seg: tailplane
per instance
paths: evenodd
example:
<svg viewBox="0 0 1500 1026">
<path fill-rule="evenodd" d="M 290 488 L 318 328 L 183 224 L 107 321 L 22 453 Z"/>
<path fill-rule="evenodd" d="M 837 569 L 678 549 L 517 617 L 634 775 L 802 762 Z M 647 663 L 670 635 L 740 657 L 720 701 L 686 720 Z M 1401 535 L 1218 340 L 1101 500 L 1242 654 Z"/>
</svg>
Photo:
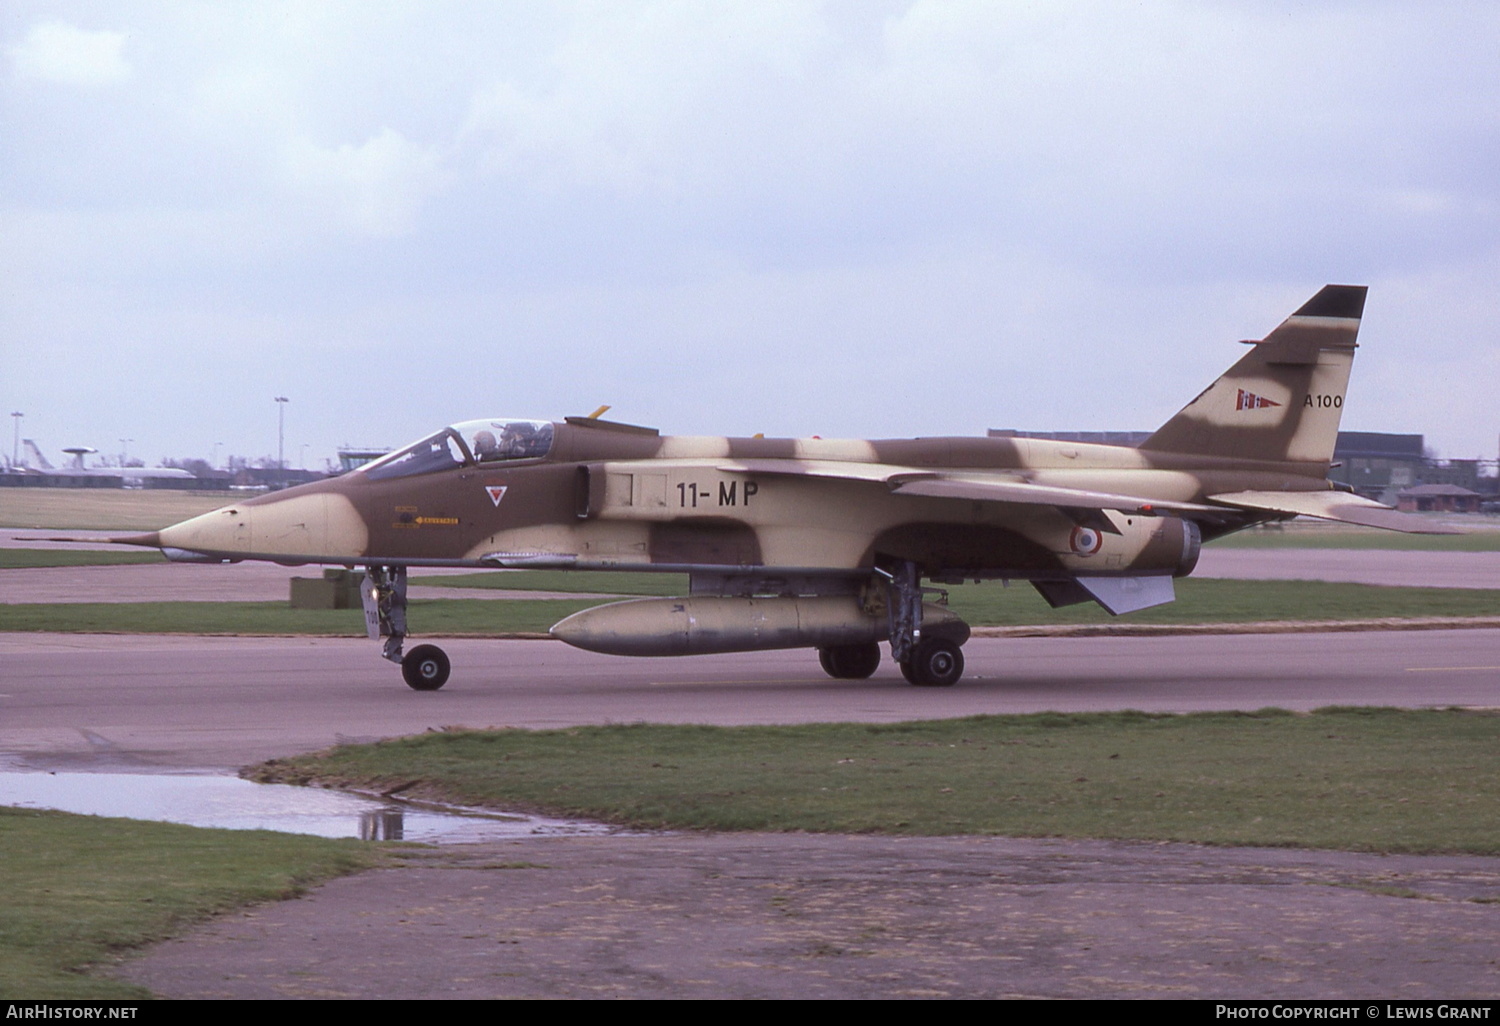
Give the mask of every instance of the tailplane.
<svg viewBox="0 0 1500 1026">
<path fill-rule="evenodd" d="M 1253 349 L 1141 445 L 1143 450 L 1291 463 L 1307 464 L 1307 472 L 1322 478 L 1332 458 L 1367 290 L 1367 286 L 1327 285 L 1265 338 L 1253 344 Z"/>
</svg>

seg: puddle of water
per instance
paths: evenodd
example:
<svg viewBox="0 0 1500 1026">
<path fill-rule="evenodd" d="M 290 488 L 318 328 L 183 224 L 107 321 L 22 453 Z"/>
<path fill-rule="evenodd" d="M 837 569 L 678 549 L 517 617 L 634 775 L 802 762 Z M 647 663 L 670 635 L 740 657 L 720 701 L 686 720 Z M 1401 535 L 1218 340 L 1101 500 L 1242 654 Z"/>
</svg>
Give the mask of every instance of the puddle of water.
<svg viewBox="0 0 1500 1026">
<path fill-rule="evenodd" d="M 368 799 L 338 791 L 251 782 L 231 776 L 94 773 L 0 772 L 0 805 L 232 829 L 262 829 L 335 838 L 356 837 L 368 840 L 403 840 L 436 843 L 463 843 L 541 836 L 605 834 L 611 829 L 599 824 L 548 819 L 540 817 L 438 811 L 409 804 Z"/>
</svg>

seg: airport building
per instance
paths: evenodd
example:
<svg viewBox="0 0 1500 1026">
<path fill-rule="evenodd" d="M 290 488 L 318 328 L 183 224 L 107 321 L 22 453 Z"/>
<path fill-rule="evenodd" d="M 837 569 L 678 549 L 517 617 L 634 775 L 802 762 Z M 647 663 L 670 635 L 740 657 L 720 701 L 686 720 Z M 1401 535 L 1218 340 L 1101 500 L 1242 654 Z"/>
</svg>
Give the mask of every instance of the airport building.
<svg viewBox="0 0 1500 1026">
<path fill-rule="evenodd" d="M 1399 510 L 1406 512 L 1479 512 L 1483 496 L 1469 489 L 1450 484 L 1423 484 L 1399 491 L 1396 504 Z"/>
</svg>

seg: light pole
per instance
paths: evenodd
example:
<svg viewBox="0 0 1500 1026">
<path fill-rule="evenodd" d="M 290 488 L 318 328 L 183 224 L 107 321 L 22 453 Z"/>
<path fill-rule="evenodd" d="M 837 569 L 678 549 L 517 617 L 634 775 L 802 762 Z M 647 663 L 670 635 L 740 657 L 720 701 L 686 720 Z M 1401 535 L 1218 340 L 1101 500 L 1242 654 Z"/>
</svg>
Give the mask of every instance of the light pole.
<svg viewBox="0 0 1500 1026">
<path fill-rule="evenodd" d="M 13 418 L 14 428 L 13 454 L 11 463 L 12 467 L 18 466 L 19 437 L 19 428 L 20 420 L 25 415 L 21 412 L 17 411 L 10 414 Z"/>
<path fill-rule="evenodd" d="M 282 472 L 280 482 L 283 486 L 285 482 L 284 439 L 284 415 L 285 405 L 291 400 L 284 396 L 277 396 L 274 401 L 278 404 L 278 452 L 277 469 Z"/>
</svg>

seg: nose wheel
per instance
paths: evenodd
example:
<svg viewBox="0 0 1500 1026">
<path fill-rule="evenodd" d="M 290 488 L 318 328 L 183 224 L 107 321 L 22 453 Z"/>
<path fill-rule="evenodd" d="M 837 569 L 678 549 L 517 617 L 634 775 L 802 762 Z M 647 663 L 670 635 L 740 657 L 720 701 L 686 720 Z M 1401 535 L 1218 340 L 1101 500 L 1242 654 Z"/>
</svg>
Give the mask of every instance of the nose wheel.
<svg viewBox="0 0 1500 1026">
<path fill-rule="evenodd" d="M 382 648 L 383 658 L 401 665 L 403 678 L 410 688 L 420 691 L 436 691 L 447 682 L 451 669 L 450 661 L 441 648 L 430 644 L 419 645 L 403 655 L 403 647 L 407 629 L 406 614 L 407 570 L 405 566 L 369 566 L 361 591 L 367 631 L 372 640 L 385 639 Z"/>
<path fill-rule="evenodd" d="M 447 681 L 451 668 L 450 660 L 440 647 L 429 644 L 424 644 L 415 647 L 401 659 L 403 679 L 412 689 L 420 691 L 433 691 L 441 688 Z"/>
</svg>

